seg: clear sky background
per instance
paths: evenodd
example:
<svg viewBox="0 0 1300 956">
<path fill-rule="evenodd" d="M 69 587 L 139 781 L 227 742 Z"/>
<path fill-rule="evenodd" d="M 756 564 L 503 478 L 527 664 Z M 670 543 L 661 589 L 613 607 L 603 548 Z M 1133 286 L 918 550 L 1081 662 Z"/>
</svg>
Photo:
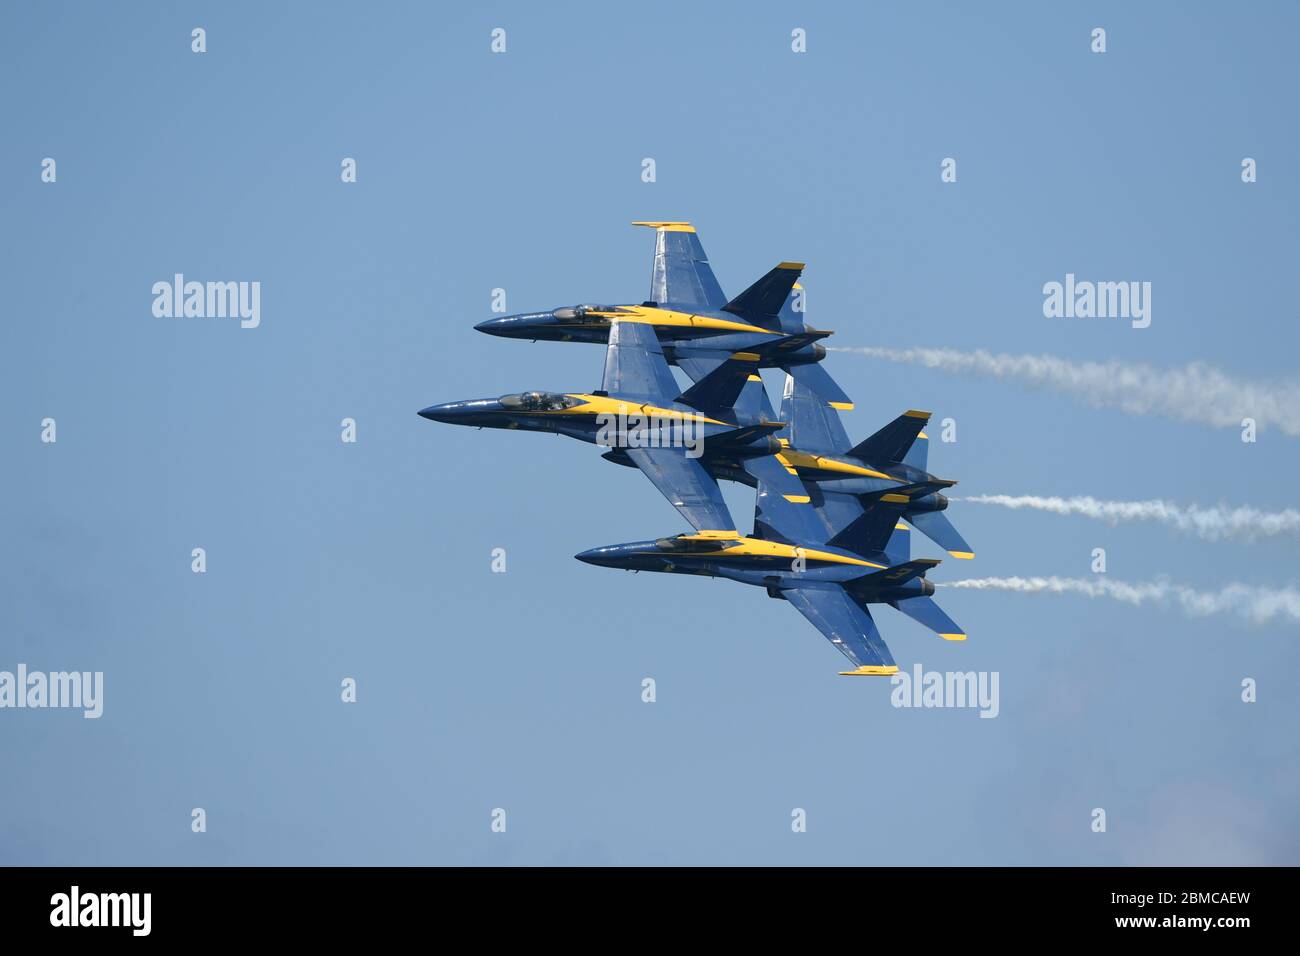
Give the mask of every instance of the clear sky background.
<svg viewBox="0 0 1300 956">
<path fill-rule="evenodd" d="M 876 615 L 900 666 L 1000 672 L 1001 714 L 891 708 L 889 681 L 838 678 L 845 661 L 793 608 L 730 582 L 609 571 L 572 560 L 580 549 L 683 531 L 684 523 L 644 478 L 572 440 L 440 426 L 415 415 L 426 404 L 527 389 L 586 390 L 600 382 L 600 348 L 497 340 L 472 331 L 502 286 L 512 313 L 584 301 L 639 302 L 647 293 L 653 236 L 630 219 L 692 219 L 725 291 L 734 295 L 781 259 L 807 261 L 808 318 L 843 345 L 936 346 L 1179 365 L 1205 359 L 1246 380 L 1296 373 L 1298 10 L 1291 4 L 662 4 L 8 4 L 0 16 L 0 240 L 3 244 L 3 549 L 0 553 L 0 669 L 103 670 L 106 710 L 97 722 L 68 711 L 0 711 L 0 862 L 19 864 L 948 864 L 1300 863 L 1295 627 L 1075 598 L 968 592 L 940 594 L 971 639 L 951 645 L 886 607 Z M 835 354 L 826 365 L 858 403 L 845 422 L 855 440 L 913 406 L 958 421 L 957 443 L 932 442 L 932 470 L 961 480 L 958 493 L 1073 494 L 1280 507 L 1293 502 L 1300 442 L 1092 409 L 1068 397 Z M 1153 525 L 1107 525 L 965 504 L 948 512 L 979 554 L 974 562 L 947 561 L 931 575 L 1088 574 L 1091 549 L 1105 546 L 1113 579 L 1286 585 L 1299 573 L 1294 541 L 1206 544 Z M 151 285 L 179 271 L 192 279 L 261 281 L 262 327 L 153 317 Z M 1153 325 L 1043 318 L 1041 286 L 1065 277 L 1153 282 Z M 747 529 L 753 493 L 730 485 L 726 496 Z M 1259 183 L 1240 182 L 1241 157 L 1258 159 Z M 957 158 L 958 183 L 940 184 L 939 162 Z M 340 183 L 341 158 L 356 158 L 359 182 Z M 57 419 L 58 444 L 40 443 L 42 418 Z M 1240 702 L 1242 678 L 1258 680 L 1259 703 Z M 342 678 L 358 680 L 358 703 L 340 703 Z M 193 27 L 207 28 L 207 54 L 189 51 Z M 1095 26 L 1108 30 L 1108 53 L 1089 52 Z M 356 445 L 339 441 L 344 416 L 359 423 Z M 207 549 L 207 574 L 190 573 L 193 547 Z M 40 182 L 42 158 L 57 159 L 58 183 Z M 488 52 L 496 26 L 507 30 L 508 53 Z M 1107 833 L 1090 832 L 1092 808 L 1107 809 Z M 489 832 L 494 807 L 508 811 L 506 834 Z M 807 29 L 807 54 L 790 52 L 793 28 Z M 208 832 L 190 832 L 193 807 L 207 810 Z M 642 158 L 657 160 L 657 183 L 640 181 Z M 794 807 L 807 810 L 808 832 L 790 832 Z M 508 573 L 490 571 L 495 547 L 507 549 Z M 658 702 L 640 701 L 645 676 L 657 680 Z"/>
</svg>

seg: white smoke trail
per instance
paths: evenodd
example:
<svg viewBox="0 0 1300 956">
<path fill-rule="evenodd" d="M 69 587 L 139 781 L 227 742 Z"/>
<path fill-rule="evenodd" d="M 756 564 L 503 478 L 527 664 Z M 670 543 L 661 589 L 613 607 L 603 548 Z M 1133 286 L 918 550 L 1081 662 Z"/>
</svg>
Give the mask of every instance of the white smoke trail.
<svg viewBox="0 0 1300 956">
<path fill-rule="evenodd" d="M 1155 521 L 1206 540 L 1234 539 L 1251 540 L 1255 538 L 1282 535 L 1300 535 L 1300 511 L 1290 508 L 1267 511 L 1249 507 L 1205 507 L 1194 505 L 1183 506 L 1159 499 L 1140 501 L 1106 501 L 1087 496 L 1057 497 L 994 495 L 977 495 L 949 500 L 995 505 L 1011 509 L 1031 509 L 1063 515 L 1081 515 L 1114 525 L 1122 521 Z"/>
<path fill-rule="evenodd" d="M 1052 356 L 996 354 L 983 350 L 969 352 L 947 349 L 918 348 L 906 349 L 828 347 L 828 351 L 845 352 L 946 371 L 979 375 L 1053 389 L 1074 395 L 1096 407 L 1114 407 L 1133 414 L 1152 414 L 1215 427 L 1240 427 L 1243 418 L 1252 417 L 1259 428 L 1273 426 L 1290 436 L 1300 436 L 1300 382 L 1263 382 L 1234 380 L 1219 370 L 1199 362 L 1170 370 L 1120 362 L 1074 362 Z"/>
<path fill-rule="evenodd" d="M 1090 598 L 1106 597 L 1136 606 L 1148 603 L 1176 603 L 1188 616 L 1199 617 L 1228 612 L 1235 612 L 1257 624 L 1267 623 L 1278 617 L 1300 622 L 1300 592 L 1293 587 L 1265 588 L 1232 582 L 1217 590 L 1205 591 L 1164 581 L 1127 583 L 1100 577 L 1089 579 L 1052 577 L 993 577 L 934 583 L 939 587 L 1007 591 L 1023 593 L 1079 594 Z"/>
</svg>

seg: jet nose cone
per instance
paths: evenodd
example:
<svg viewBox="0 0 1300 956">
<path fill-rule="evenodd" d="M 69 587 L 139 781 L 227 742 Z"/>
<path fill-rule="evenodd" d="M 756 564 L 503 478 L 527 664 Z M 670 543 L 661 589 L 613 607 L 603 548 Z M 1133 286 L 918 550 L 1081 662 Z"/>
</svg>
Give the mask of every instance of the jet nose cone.
<svg viewBox="0 0 1300 956">
<path fill-rule="evenodd" d="M 600 547 L 581 552 L 574 556 L 578 560 L 595 566 L 610 567 L 625 567 L 626 559 L 623 553 L 623 549 L 619 547 Z"/>
<path fill-rule="evenodd" d="M 540 334 L 545 337 L 547 329 L 555 324 L 557 318 L 553 312 L 539 312 L 517 314 L 497 317 L 478 323 L 473 327 L 478 331 L 496 336 L 523 339 L 532 338 Z"/>
<path fill-rule="evenodd" d="M 445 422 L 453 422 L 457 420 L 459 410 L 456 403 L 446 403 L 429 406 L 417 412 L 420 416 L 432 421 Z"/>
</svg>

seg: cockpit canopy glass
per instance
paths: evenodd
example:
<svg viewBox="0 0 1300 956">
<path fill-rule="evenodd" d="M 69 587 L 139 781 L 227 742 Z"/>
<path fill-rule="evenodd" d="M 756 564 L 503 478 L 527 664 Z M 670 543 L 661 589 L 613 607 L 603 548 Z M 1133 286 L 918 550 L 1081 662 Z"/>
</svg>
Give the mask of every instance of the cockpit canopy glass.
<svg viewBox="0 0 1300 956">
<path fill-rule="evenodd" d="M 598 323 L 607 321 L 600 316 L 589 313 L 609 313 L 623 311 L 614 306 L 591 304 L 582 304 L 571 307 L 564 307 L 554 310 L 553 314 L 555 318 L 565 321 L 572 321 L 592 323 Z"/>
<path fill-rule="evenodd" d="M 507 409 L 523 411 L 551 411 L 574 407 L 581 404 L 580 400 L 564 394 L 537 391 L 504 395 L 499 400 L 500 404 Z"/>
<path fill-rule="evenodd" d="M 717 551 L 721 550 L 726 546 L 727 542 L 716 540 L 703 540 L 699 539 L 685 540 L 681 535 L 672 537 L 657 539 L 654 544 L 660 551 L 675 552 L 685 552 L 696 553 Z"/>
</svg>

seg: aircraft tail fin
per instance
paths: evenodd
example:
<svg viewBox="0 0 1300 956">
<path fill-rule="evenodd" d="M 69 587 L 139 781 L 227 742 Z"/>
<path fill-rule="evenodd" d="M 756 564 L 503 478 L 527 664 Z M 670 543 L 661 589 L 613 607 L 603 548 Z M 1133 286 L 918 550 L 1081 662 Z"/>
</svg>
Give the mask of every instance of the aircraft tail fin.
<svg viewBox="0 0 1300 956">
<path fill-rule="evenodd" d="M 849 454 L 864 461 L 880 464 L 904 461 L 930 417 L 930 412 L 909 410 L 851 449 Z"/>
<path fill-rule="evenodd" d="M 678 397 L 678 401 L 707 412 L 715 412 L 734 408 L 746 383 L 754 378 L 761 387 L 758 371 L 761 362 L 791 351 L 800 349 L 822 336 L 822 333 L 804 333 L 771 340 L 744 351 L 735 352 Z"/>
<path fill-rule="evenodd" d="M 794 332 L 808 327 L 803 318 L 806 303 L 804 287 L 800 283 L 796 282 L 778 314 L 779 325 L 782 330 Z"/>
<path fill-rule="evenodd" d="M 725 305 L 722 310 L 744 317 L 755 324 L 774 329 L 781 329 L 780 313 L 804 267 L 804 263 L 782 262 Z"/>
<path fill-rule="evenodd" d="M 774 410 L 760 374 L 756 372 L 748 376 L 735 403 L 735 408 L 738 419 L 744 421 L 756 421 L 763 422 L 776 420 L 778 416 Z"/>
<path fill-rule="evenodd" d="M 903 457 L 901 462 L 920 471 L 928 471 L 928 450 L 929 446 L 928 437 L 925 433 L 921 432 Z"/>
<path fill-rule="evenodd" d="M 800 450 L 827 455 L 840 455 L 847 451 L 851 444 L 841 422 L 838 412 L 810 388 L 787 372 L 780 413 L 781 419 L 790 423 L 788 437 L 792 445 Z"/>
<path fill-rule="evenodd" d="M 861 554 L 877 553 L 885 551 L 909 499 L 903 495 L 888 493 L 865 505 L 863 513 L 826 543 Z"/>
</svg>

